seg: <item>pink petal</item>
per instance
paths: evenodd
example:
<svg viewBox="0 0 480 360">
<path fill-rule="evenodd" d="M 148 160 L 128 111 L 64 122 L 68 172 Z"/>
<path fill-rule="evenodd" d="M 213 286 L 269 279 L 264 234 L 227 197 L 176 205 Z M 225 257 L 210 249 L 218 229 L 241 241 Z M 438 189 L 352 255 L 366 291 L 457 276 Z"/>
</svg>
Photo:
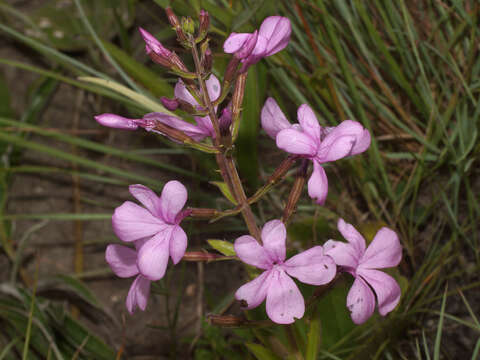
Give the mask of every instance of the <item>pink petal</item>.
<svg viewBox="0 0 480 360">
<path fill-rule="evenodd" d="M 263 248 L 268 252 L 269 256 L 273 261 L 278 262 L 282 262 L 285 260 L 286 252 L 286 248 L 285 244 L 287 235 L 285 226 L 282 221 L 278 220 L 271 220 L 264 225 L 262 229 L 261 236 L 263 243 Z"/>
<path fill-rule="evenodd" d="M 282 268 L 291 276 L 296 278 L 301 282 L 313 285 L 323 285 L 328 283 L 336 276 L 336 265 L 333 259 L 329 256 L 324 255 L 323 247 L 319 246 L 315 246 L 294 256 L 286 261 Z"/>
<path fill-rule="evenodd" d="M 187 246 L 187 236 L 183 229 L 179 226 L 175 226 L 172 232 L 170 243 L 170 247 L 169 252 L 173 263 L 176 264 L 181 260 L 185 253 Z"/>
<path fill-rule="evenodd" d="M 294 322 L 296 318 L 299 319 L 303 317 L 305 309 L 304 299 L 295 282 L 282 270 L 274 270 L 270 280 L 270 285 L 267 292 L 266 307 L 267 314 L 272 321 L 279 324 L 289 324 Z"/>
<path fill-rule="evenodd" d="M 112 226 L 115 233 L 122 241 L 128 242 L 151 236 L 152 236 L 160 231 L 165 227 L 165 223 L 159 218 L 155 217 L 146 209 L 132 202 L 128 201 L 116 208 L 112 217 Z"/>
<path fill-rule="evenodd" d="M 357 277 L 354 282 L 347 296 L 347 308 L 350 310 L 352 319 L 355 324 L 361 324 L 367 321 L 369 317 L 373 314 L 375 307 L 375 297 L 372 291 L 362 278 Z"/>
<path fill-rule="evenodd" d="M 171 224 L 175 224 L 175 219 L 177 215 L 183 208 L 187 200 L 187 190 L 183 184 L 175 180 L 173 180 L 168 182 L 164 185 L 160 199 L 160 207 L 162 216 L 165 221 Z"/>
<path fill-rule="evenodd" d="M 168 263 L 169 251 L 169 247 L 173 227 L 170 226 L 164 230 L 145 242 L 138 252 L 138 258 L 137 262 L 138 268 L 141 274 L 150 280 L 155 281 L 164 277 Z"/>
<path fill-rule="evenodd" d="M 371 136 L 368 130 L 365 129 L 360 135 L 358 135 L 354 146 L 351 151 L 350 155 L 354 155 L 359 154 L 367 150 L 369 147 L 371 143 Z"/>
<path fill-rule="evenodd" d="M 276 16 L 270 16 L 263 21 L 259 30 L 259 34 L 264 37 L 268 39 L 267 56 L 272 55 L 286 47 L 289 41 L 291 33 L 291 25 L 289 19 L 284 17 Z"/>
<path fill-rule="evenodd" d="M 261 121 L 262 127 L 269 136 L 275 140 L 276 136 L 281 130 L 290 128 L 291 125 L 280 108 L 276 102 L 273 98 L 269 97 L 266 101 L 262 109 L 261 114 Z"/>
<path fill-rule="evenodd" d="M 236 239 L 234 243 L 234 248 L 237 255 L 242 261 L 250 265 L 263 269 L 270 269 L 273 262 L 266 250 L 250 235 L 245 235 Z"/>
<path fill-rule="evenodd" d="M 308 193 L 311 198 L 314 199 L 317 204 L 322 205 L 324 204 L 328 193 L 328 180 L 325 171 L 322 166 L 318 162 L 314 160 L 313 163 L 313 171 L 308 181 Z"/>
<path fill-rule="evenodd" d="M 302 128 L 303 132 L 307 134 L 313 138 L 317 143 L 320 143 L 321 128 L 315 115 L 313 111 L 307 104 L 303 104 L 298 108 L 297 115 L 298 121 Z"/>
<path fill-rule="evenodd" d="M 148 210 L 155 216 L 158 217 L 160 213 L 160 199 L 152 190 L 145 186 L 140 184 L 129 185 L 129 190 L 132 195 Z"/>
<path fill-rule="evenodd" d="M 351 120 L 345 120 L 337 126 L 332 129 L 331 134 L 329 134 L 331 138 L 338 137 L 348 135 L 355 137 L 355 143 L 349 155 L 353 155 L 358 154 L 365 151 L 369 147 L 371 140 L 370 134 L 359 122 Z"/>
<path fill-rule="evenodd" d="M 345 120 L 337 126 L 330 129 L 322 144 L 322 146 L 329 148 L 335 145 L 337 150 L 347 154 L 341 157 L 355 155 L 365 151 L 370 146 L 371 138 L 370 133 L 358 122 L 350 120 Z M 348 137 L 353 137 L 352 146 L 348 152 L 348 144 L 344 148 L 339 150 L 341 144 L 348 143 L 348 141 Z M 336 145 L 335 144 L 338 140 L 340 143 Z M 347 137 L 342 140 L 339 140 L 343 137 Z M 340 158 L 337 154 L 336 159 Z M 334 160 L 325 160 L 329 162 Z"/>
<path fill-rule="evenodd" d="M 268 39 L 260 35 L 258 35 L 257 40 L 255 47 L 249 56 L 242 60 L 244 63 L 246 67 L 255 64 L 263 58 L 266 54 L 268 43 Z M 242 68 L 242 71 L 245 71 L 245 68 Z"/>
<path fill-rule="evenodd" d="M 387 274 L 381 271 L 364 269 L 358 269 L 358 275 L 360 276 L 372 287 L 375 292 L 377 297 L 379 313 L 384 316 L 393 310 L 399 303 L 401 294 L 401 290 L 396 280 Z"/>
<path fill-rule="evenodd" d="M 215 134 L 212 122 L 211 121 L 209 116 L 204 116 L 206 117 L 194 117 L 194 118 L 198 125 L 198 127 L 203 135 L 210 136 L 215 139 Z M 194 140 L 199 141 L 201 140 L 198 140 L 194 138 Z M 221 122 L 222 118 L 220 118 Z"/>
<path fill-rule="evenodd" d="M 316 154 L 318 145 L 311 137 L 304 133 L 298 130 L 292 129 L 284 129 L 279 132 L 276 137 L 276 143 L 278 147 L 287 152 L 294 154 L 302 155 L 307 156 L 312 156 Z"/>
<path fill-rule="evenodd" d="M 247 303 L 246 309 L 251 309 L 256 307 L 261 304 L 267 295 L 267 292 L 270 285 L 271 271 L 264 271 L 263 273 L 253 280 L 245 284 L 238 289 L 235 294 L 235 298 L 240 301 L 242 300 Z"/>
<path fill-rule="evenodd" d="M 155 112 L 157 113 L 150 113 L 145 115 L 143 119 L 152 122 L 152 127 L 154 126 L 154 122 L 159 122 L 171 127 L 175 129 L 184 132 L 188 136 L 197 141 L 201 141 L 207 136 L 209 136 L 209 133 L 204 131 L 203 129 L 195 125 L 185 121 L 179 118 L 161 113 Z M 166 134 L 160 133 L 164 136 Z"/>
<path fill-rule="evenodd" d="M 97 122 L 102 125 L 108 127 L 127 130 L 135 130 L 138 128 L 138 124 L 136 123 L 135 119 L 126 118 L 115 114 L 107 113 L 103 113 L 105 114 L 98 115 L 94 117 Z"/>
<path fill-rule="evenodd" d="M 137 255 L 136 251 L 125 246 L 113 244 L 109 244 L 106 249 L 105 258 L 112 270 L 116 275 L 120 277 L 125 278 L 131 277 L 138 274 L 138 269 L 136 263 L 137 259 Z"/>
<path fill-rule="evenodd" d="M 138 306 L 143 312 L 146 308 L 146 307 L 150 291 L 150 281 L 141 275 L 138 275 L 135 279 L 130 288 L 126 300 L 126 307 L 130 314 L 133 314 Z"/>
<path fill-rule="evenodd" d="M 339 266 L 343 266 L 352 269 L 350 270 L 355 270 L 358 265 L 358 261 L 357 254 L 354 247 L 350 244 L 345 243 L 340 241 L 328 240 L 323 246 L 324 254 L 329 256 L 333 258 L 334 262 Z"/>
<path fill-rule="evenodd" d="M 343 136 L 337 137 L 333 141 L 328 143 L 324 140 L 321 144 L 315 159 L 321 163 L 335 161 L 345 157 L 349 155 L 355 143 L 355 137 L 350 135 Z"/>
<path fill-rule="evenodd" d="M 179 79 L 176 84 L 174 91 L 175 98 L 182 100 L 194 106 L 199 105 L 197 101 L 195 99 L 190 93 L 184 83 L 181 79 Z"/>
<path fill-rule="evenodd" d="M 343 219 L 339 218 L 337 225 L 338 230 L 347 241 L 352 245 L 355 250 L 357 259 L 361 259 L 364 254 L 366 245 L 365 240 L 361 234 L 350 224 L 345 222 Z"/>
<path fill-rule="evenodd" d="M 360 261 L 360 267 L 372 269 L 377 268 L 385 268 L 397 266 L 400 262 L 402 257 L 402 249 L 397 234 L 389 228 L 383 227 L 378 231 L 373 240 L 368 247 Z"/>
<path fill-rule="evenodd" d="M 221 87 L 220 83 L 218 79 L 215 75 L 211 74 L 211 76 L 205 81 L 210 100 L 213 101 L 217 100 L 221 93 Z"/>
<path fill-rule="evenodd" d="M 246 41 L 250 38 L 252 34 L 250 33 L 236 33 L 232 32 L 229 36 L 224 43 L 223 48 L 225 53 L 234 53 L 240 50 L 244 45 Z"/>
</svg>

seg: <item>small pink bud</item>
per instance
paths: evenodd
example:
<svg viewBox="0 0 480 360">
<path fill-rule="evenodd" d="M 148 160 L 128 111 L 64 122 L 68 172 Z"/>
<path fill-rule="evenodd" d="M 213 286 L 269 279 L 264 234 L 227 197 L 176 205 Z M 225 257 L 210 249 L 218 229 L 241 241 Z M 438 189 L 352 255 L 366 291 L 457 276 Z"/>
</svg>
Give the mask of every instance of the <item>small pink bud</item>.
<svg viewBox="0 0 480 360">
<path fill-rule="evenodd" d="M 140 26 L 139 30 L 146 44 L 146 48 L 147 54 L 150 54 L 150 52 L 154 52 L 155 54 L 164 58 L 168 58 L 169 54 L 170 56 L 171 51 L 166 48 L 152 35 L 148 32 L 142 28 Z"/>
<path fill-rule="evenodd" d="M 166 108 L 171 111 L 175 111 L 179 106 L 179 102 L 175 99 L 171 99 L 163 96 L 160 99 L 160 100 L 165 107 Z"/>
<path fill-rule="evenodd" d="M 97 122 L 104 126 L 114 128 L 128 130 L 135 130 L 138 128 L 138 124 L 136 123 L 137 119 L 131 119 L 120 116 L 114 114 L 106 113 L 104 114 L 98 115 L 94 117 Z"/>
</svg>

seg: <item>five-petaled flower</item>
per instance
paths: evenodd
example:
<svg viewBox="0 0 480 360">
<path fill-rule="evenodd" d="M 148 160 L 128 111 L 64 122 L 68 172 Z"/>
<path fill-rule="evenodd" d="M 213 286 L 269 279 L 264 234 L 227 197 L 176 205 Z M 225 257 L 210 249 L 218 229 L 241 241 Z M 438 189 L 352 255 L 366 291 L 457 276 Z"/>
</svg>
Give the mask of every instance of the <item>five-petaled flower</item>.
<svg viewBox="0 0 480 360">
<path fill-rule="evenodd" d="M 294 322 L 296 318 L 304 317 L 305 305 L 303 297 L 297 286 L 290 276 L 297 278 L 301 282 L 313 285 L 322 285 L 331 281 L 336 273 L 336 267 L 332 258 L 325 255 L 322 246 L 317 246 L 296 255 L 285 261 L 286 255 L 286 227 L 280 220 L 271 220 L 264 225 L 261 235 L 263 247 L 251 235 L 245 235 L 237 238 L 234 244 L 234 248 L 237 255 L 242 261 L 265 271 L 255 279 L 240 287 L 235 294 L 236 299 L 245 301 L 247 305 L 246 309 L 251 309 L 262 303 L 266 297 L 266 308 L 267 314 L 272 321 L 281 324 L 288 324 Z"/>
<path fill-rule="evenodd" d="M 129 186 L 130 192 L 144 207 L 128 201 L 116 208 L 112 220 L 113 229 L 115 233 L 122 241 L 135 243 L 138 253 L 136 264 L 141 275 L 152 281 L 159 280 L 164 276 L 168 262 L 169 255 L 174 264 L 178 263 L 184 255 L 187 245 L 187 236 L 179 225 L 181 221 L 188 213 L 181 211 L 187 201 L 187 189 L 178 181 L 174 180 L 165 184 L 160 198 L 147 187 L 138 184 Z"/>
<path fill-rule="evenodd" d="M 269 136 L 275 139 L 278 147 L 292 154 L 296 154 L 313 161 L 313 171 L 308 183 L 308 193 L 311 198 L 315 199 L 317 204 L 324 205 L 328 190 L 328 182 L 326 174 L 321 164 L 364 152 L 370 145 L 371 140 L 369 132 L 358 122 L 350 120 L 345 120 L 335 127 L 324 128 L 320 126 L 312 109 L 306 103 L 300 106 L 297 113 L 299 124 L 291 125 L 273 98 L 268 98 L 262 110 L 261 115 L 262 126 Z"/>
<path fill-rule="evenodd" d="M 250 66 L 258 62 L 264 57 L 270 56 L 284 49 L 287 45 L 290 39 L 291 31 L 291 24 L 289 19 L 281 16 L 271 16 L 264 19 L 259 30 L 252 33 L 233 33 L 228 37 L 223 46 L 226 53 L 232 53 L 244 63 L 242 71 L 244 71 Z"/>
<path fill-rule="evenodd" d="M 339 219 L 338 228 L 341 234 L 347 239 L 348 243 L 331 240 L 327 241 L 324 245 L 325 254 L 331 256 L 339 267 L 356 278 L 347 296 L 347 306 L 351 312 L 352 321 L 357 324 L 362 324 L 373 314 L 375 307 L 375 293 L 377 299 L 379 313 L 384 316 L 393 310 L 399 302 L 401 293 L 400 287 L 394 278 L 383 272 L 375 269 L 387 268 L 396 266 L 401 262 L 402 250 L 397 234 L 389 228 L 384 227 L 379 230 L 367 249 L 364 237 L 350 224 L 346 223 L 343 219 Z"/>
</svg>

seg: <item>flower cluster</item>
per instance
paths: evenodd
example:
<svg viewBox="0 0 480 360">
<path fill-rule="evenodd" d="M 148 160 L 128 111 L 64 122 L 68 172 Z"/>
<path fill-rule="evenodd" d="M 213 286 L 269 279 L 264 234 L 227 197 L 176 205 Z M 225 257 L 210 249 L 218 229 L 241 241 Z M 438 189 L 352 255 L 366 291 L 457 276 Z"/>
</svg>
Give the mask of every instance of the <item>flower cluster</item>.
<svg viewBox="0 0 480 360">
<path fill-rule="evenodd" d="M 178 20 L 171 10 L 167 8 L 167 14 L 182 46 L 192 50 L 196 71 L 192 73 L 174 52 L 166 48 L 146 30 L 140 29 L 150 59 L 180 76 L 174 88 L 174 98 L 160 98 L 166 112 L 146 113 L 142 118 L 132 119 L 113 114 L 98 115 L 94 118 L 104 126 L 129 130 L 144 129 L 215 154 L 225 184 L 239 205 L 237 209 L 221 212 L 214 209 L 183 209 L 187 199 L 187 190 L 179 181 L 171 181 L 165 184 L 160 197 L 143 185 L 130 185 L 130 192 L 143 206 L 127 201 L 115 210 L 112 220 L 114 232 L 122 241 L 132 243 L 134 248 L 118 245 L 108 245 L 105 258 L 118 277 L 136 277 L 127 296 L 127 309 L 132 314 L 137 307 L 145 310 L 151 282 L 164 277 L 169 257 L 175 265 L 183 258 L 187 261 L 214 261 L 219 255 L 196 251 L 186 254 L 187 236 L 179 224 L 187 216 L 213 217 L 234 215 L 241 211 L 251 235 L 242 235 L 234 241 L 234 249 L 238 259 L 263 271 L 256 277 L 236 290 L 235 296 L 248 310 L 266 301 L 266 313 L 272 321 L 279 324 L 289 324 L 305 315 L 305 301 L 293 278 L 308 285 L 321 286 L 330 283 L 341 273 L 351 274 L 355 279 L 347 297 L 347 305 L 354 323 L 363 324 L 373 313 L 377 303 L 379 313 L 384 316 L 396 307 L 400 299 L 400 288 L 395 279 L 378 269 L 397 266 L 401 260 L 402 248 L 395 232 L 385 227 L 380 229 L 368 247 L 362 235 L 351 225 L 340 219 L 337 226 L 339 231 L 348 242 L 330 240 L 286 259 L 287 235 L 286 225 L 289 214 L 286 210 L 282 219 L 265 222 L 261 232 L 257 227 L 242 185 L 230 156 L 239 122 L 246 76 L 249 68 L 263 58 L 277 53 L 286 47 L 291 35 L 291 24 L 287 18 L 276 16 L 267 17 L 258 29 L 251 33 L 232 33 L 223 44 L 224 51 L 234 55 L 228 65 L 222 83 L 212 72 L 212 54 L 208 46 L 207 30 L 209 22 L 208 13 L 201 11 L 199 29 L 196 36 L 191 19 Z M 305 184 L 309 159 L 314 165 L 308 181 L 308 194 L 318 205 L 325 205 L 329 185 L 323 164 L 365 152 L 370 147 L 371 135 L 360 123 L 352 120 L 344 120 L 334 127 L 321 127 L 313 110 L 305 103 L 297 111 L 298 124 L 291 124 L 273 98 L 268 98 L 261 112 L 261 123 L 264 130 L 275 141 L 278 148 L 290 154 L 285 166 L 280 166 L 272 176 L 270 185 L 286 174 L 289 167 L 300 159 L 304 179 L 293 193 L 297 194 Z M 193 116 L 193 121 L 188 121 L 170 112 L 180 109 Z M 292 204 L 285 206 L 295 207 L 299 196 L 292 196 Z M 269 187 L 265 186 L 256 193 L 262 195 Z M 233 83 L 233 95 L 227 97 Z M 221 104 L 227 99 L 227 106 Z"/>
<path fill-rule="evenodd" d="M 138 184 L 129 186 L 130 192 L 144 207 L 138 205 L 132 202 L 127 201 L 116 209 L 112 218 L 112 224 L 115 233 L 120 240 L 134 244 L 135 250 L 122 245 L 108 245 L 106 253 L 106 260 L 116 275 L 120 277 L 131 277 L 137 275 L 127 297 L 127 308 L 132 314 L 137 306 L 143 310 L 145 309 L 150 287 L 150 281 L 160 280 L 164 275 L 167 267 L 169 256 L 175 265 L 181 260 L 187 247 L 187 236 L 179 224 L 188 213 L 181 211 L 187 201 L 187 190 L 179 181 L 170 181 L 164 185 L 160 198 L 147 187 Z"/>
</svg>

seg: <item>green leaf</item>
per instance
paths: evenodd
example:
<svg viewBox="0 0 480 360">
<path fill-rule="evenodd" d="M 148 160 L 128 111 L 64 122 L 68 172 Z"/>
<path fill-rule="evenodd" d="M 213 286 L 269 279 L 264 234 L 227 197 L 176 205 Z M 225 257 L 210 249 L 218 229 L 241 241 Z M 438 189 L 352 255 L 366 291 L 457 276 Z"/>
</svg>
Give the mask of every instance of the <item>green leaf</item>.
<svg viewBox="0 0 480 360">
<path fill-rule="evenodd" d="M 93 77 L 79 77 L 78 80 L 99 85 L 112 90 L 125 96 L 135 101 L 144 108 L 149 111 L 160 112 L 169 115 L 176 116 L 172 112 L 168 111 L 164 106 L 158 103 L 144 95 L 138 93 L 114 81 Z"/>
<path fill-rule="evenodd" d="M 211 239 L 207 240 L 207 241 L 212 248 L 213 248 L 222 254 L 226 256 L 235 256 L 236 254 L 233 244 L 227 241 L 221 240 Z"/>
<path fill-rule="evenodd" d="M 318 316 L 316 316 L 309 322 L 309 328 L 307 336 L 307 344 L 305 360 L 316 360 L 317 358 L 319 344 L 320 338 L 320 320 Z"/>
<path fill-rule="evenodd" d="M 281 359 L 272 352 L 272 351 L 261 345 L 253 343 L 245 343 L 246 346 L 258 360 L 279 360 Z"/>
<path fill-rule="evenodd" d="M 232 204 L 237 205 L 237 203 L 235 199 L 228 188 L 227 184 L 225 182 L 215 181 L 211 181 L 210 183 L 218 187 L 222 193 Z"/>
</svg>

